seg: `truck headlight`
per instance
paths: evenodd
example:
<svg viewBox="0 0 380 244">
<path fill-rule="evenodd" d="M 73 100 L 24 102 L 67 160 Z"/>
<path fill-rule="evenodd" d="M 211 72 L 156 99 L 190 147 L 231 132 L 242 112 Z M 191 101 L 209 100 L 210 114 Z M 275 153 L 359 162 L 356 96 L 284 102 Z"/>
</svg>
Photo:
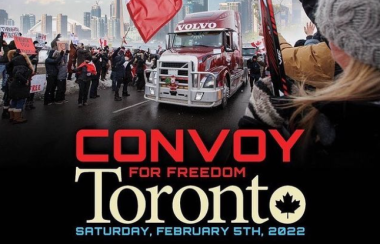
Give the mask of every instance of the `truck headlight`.
<svg viewBox="0 0 380 244">
<path fill-rule="evenodd" d="M 196 101 L 198 101 L 202 100 L 204 93 L 200 92 L 199 92 L 197 93 L 196 94 Z"/>
<path fill-rule="evenodd" d="M 212 75 L 208 75 L 204 83 L 203 88 L 214 88 L 215 82 L 215 77 Z"/>
<path fill-rule="evenodd" d="M 151 87 L 149 88 L 150 94 L 151 95 L 155 95 L 155 89 Z"/>
</svg>

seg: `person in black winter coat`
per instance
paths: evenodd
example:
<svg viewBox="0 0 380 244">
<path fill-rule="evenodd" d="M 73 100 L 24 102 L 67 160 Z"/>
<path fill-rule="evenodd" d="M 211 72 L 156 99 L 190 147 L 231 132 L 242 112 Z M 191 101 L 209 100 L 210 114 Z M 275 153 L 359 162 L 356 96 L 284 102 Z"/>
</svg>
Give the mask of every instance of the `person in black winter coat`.
<svg viewBox="0 0 380 244">
<path fill-rule="evenodd" d="M 120 101 L 122 100 L 119 94 L 119 90 L 124 80 L 125 71 L 125 67 L 124 66 L 125 60 L 124 51 L 119 49 L 118 54 L 113 60 L 113 68 L 114 66 L 113 72 L 113 76 L 116 82 L 115 95 L 115 101 Z"/>
<path fill-rule="evenodd" d="M 137 91 L 140 92 L 144 91 L 145 85 L 145 80 L 146 76 L 144 74 L 144 68 L 145 62 L 138 54 L 137 59 L 136 71 L 138 79 L 137 84 Z"/>
<path fill-rule="evenodd" d="M 129 92 L 128 91 L 128 84 L 132 82 L 133 78 L 132 71 L 133 59 L 129 59 L 129 57 L 126 57 L 126 63 L 124 80 L 123 87 L 123 96 L 130 96 Z"/>
<path fill-rule="evenodd" d="M 111 75 L 112 85 L 112 91 L 115 91 L 116 93 L 117 88 L 116 73 L 116 66 L 117 60 L 115 60 L 120 58 L 118 56 L 122 55 L 121 54 L 122 51 L 124 56 L 125 47 L 120 47 L 113 51 L 111 58 L 112 71 Z"/>
<path fill-rule="evenodd" d="M 50 105 L 54 102 L 55 98 L 55 90 L 57 85 L 58 75 L 58 66 L 61 61 L 63 57 L 65 52 L 63 50 L 60 52 L 53 50 L 52 49 L 49 53 L 48 57 L 45 61 L 47 84 L 44 96 L 44 105 Z"/>
<path fill-rule="evenodd" d="M 92 79 L 90 91 L 90 98 L 93 99 L 94 99 L 101 96 L 97 94 L 98 90 L 99 82 L 102 70 L 102 61 L 101 63 L 102 56 L 99 52 L 95 52 L 92 58 L 92 61 L 96 67 L 97 75 L 93 76 Z"/>
<path fill-rule="evenodd" d="M 261 77 L 261 67 L 257 60 L 257 56 L 255 54 L 252 58 L 247 61 L 247 66 L 249 70 L 250 78 L 250 84 L 251 90 L 252 92 L 254 82 L 258 81 Z"/>
<path fill-rule="evenodd" d="M 18 50 L 12 50 L 8 52 L 8 59 L 10 62 L 7 67 L 7 72 L 9 76 L 9 95 L 11 102 L 9 110 L 10 114 L 10 119 L 13 124 L 25 123 L 27 120 L 22 117 L 22 113 L 26 100 L 29 95 L 30 87 L 30 81 L 31 77 L 34 73 L 32 64 L 27 54 L 22 53 Z"/>
<path fill-rule="evenodd" d="M 102 67 L 101 74 L 101 80 L 104 81 L 105 81 L 106 75 L 108 71 L 109 52 L 108 49 L 103 50 L 105 51 L 101 51 L 101 55 L 102 63 L 101 61 L 102 66 L 101 69 Z"/>
</svg>

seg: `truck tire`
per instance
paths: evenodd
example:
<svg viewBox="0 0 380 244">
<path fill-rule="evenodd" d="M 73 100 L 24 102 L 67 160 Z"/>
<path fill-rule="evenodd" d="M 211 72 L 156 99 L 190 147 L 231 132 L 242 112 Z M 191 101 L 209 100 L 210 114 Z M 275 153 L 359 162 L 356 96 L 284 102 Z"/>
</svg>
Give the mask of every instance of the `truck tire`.
<svg viewBox="0 0 380 244">
<path fill-rule="evenodd" d="M 221 108 L 224 109 L 227 107 L 229 96 L 230 98 L 230 89 L 227 78 L 225 76 L 224 80 L 223 85 L 224 83 L 223 96 L 222 101 Z"/>
</svg>

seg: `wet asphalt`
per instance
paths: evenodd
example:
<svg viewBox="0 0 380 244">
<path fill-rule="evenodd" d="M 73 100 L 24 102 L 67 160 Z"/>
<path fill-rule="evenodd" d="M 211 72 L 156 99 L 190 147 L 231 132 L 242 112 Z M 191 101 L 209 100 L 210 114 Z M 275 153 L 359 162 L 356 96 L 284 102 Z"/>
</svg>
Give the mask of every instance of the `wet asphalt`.
<svg viewBox="0 0 380 244">
<path fill-rule="evenodd" d="M 43 106 L 43 101 L 35 101 L 36 110 L 30 111 L 25 111 L 26 124 L 12 125 L 6 120 L 0 120 L 0 167 L 9 168 L 17 167 L 38 168 L 71 167 L 78 163 L 75 150 L 76 142 L 76 133 L 82 129 L 109 129 L 111 138 L 95 139 L 88 139 L 85 143 L 85 153 L 108 153 L 112 162 L 113 140 L 114 132 L 121 129 L 140 129 L 146 131 L 149 145 L 150 131 L 154 129 L 159 129 L 173 145 L 175 141 L 175 130 L 180 129 L 196 129 L 208 148 L 210 148 L 222 129 L 229 129 L 234 132 L 238 127 L 238 121 L 243 115 L 248 104 L 250 94 L 248 88 L 243 88 L 229 100 L 227 109 L 215 108 L 193 108 L 163 104 L 158 104 L 154 102 L 145 100 L 142 92 L 137 92 L 135 87 L 129 87 L 131 97 L 123 98 L 123 102 L 115 102 L 113 93 L 110 88 L 99 91 L 100 98 L 90 99 L 87 107 L 77 108 L 77 94 L 68 95 L 66 99 L 70 102 L 62 105 Z M 196 162 L 202 158 L 187 132 L 185 130 L 185 162 Z M 232 147 L 232 131 L 214 160 L 221 163 L 226 162 Z M 138 152 L 137 140 L 127 138 L 123 143 L 123 153 L 134 153 Z M 160 154 L 160 159 L 172 161 L 165 152 Z"/>
</svg>

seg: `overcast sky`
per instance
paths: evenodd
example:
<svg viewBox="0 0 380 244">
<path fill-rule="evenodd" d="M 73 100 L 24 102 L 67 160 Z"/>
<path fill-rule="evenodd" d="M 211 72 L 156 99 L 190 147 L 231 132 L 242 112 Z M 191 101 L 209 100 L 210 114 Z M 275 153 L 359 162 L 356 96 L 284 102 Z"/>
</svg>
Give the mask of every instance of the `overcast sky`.
<svg viewBox="0 0 380 244">
<path fill-rule="evenodd" d="M 69 18 L 74 19 L 80 22 L 83 22 L 83 12 L 90 12 L 91 8 L 96 2 L 95 0 L 0 0 L 0 9 L 4 9 L 8 12 L 9 18 L 13 19 L 16 23 L 17 26 L 20 21 L 20 16 L 23 14 L 31 13 L 36 15 L 36 21 L 41 19 L 42 14 L 47 14 L 51 15 L 56 16 L 61 13 L 68 16 Z M 107 14 L 108 17 L 110 13 L 110 5 L 113 0 L 100 0 L 99 3 L 102 11 L 102 15 Z M 209 0 L 211 3 L 213 2 L 217 4 L 210 4 L 213 8 L 218 7 L 218 2 L 222 2 L 226 1 L 218 0 Z"/>
<path fill-rule="evenodd" d="M 41 19 L 42 14 L 47 14 L 51 15 L 56 16 L 61 13 L 68 16 L 69 18 L 74 19 L 82 23 L 83 21 L 83 12 L 91 12 L 91 6 L 97 2 L 94 0 L 0 0 L 1 2 L 0 8 L 4 9 L 8 12 L 9 18 L 14 19 L 17 26 L 20 20 L 20 16 L 23 14 L 31 13 L 36 15 L 36 21 Z M 102 15 L 107 14 L 108 17 L 110 13 L 110 5 L 113 0 L 100 0 L 99 4 L 102 10 Z M 6 4 L 2 3 L 6 2 Z"/>
</svg>

